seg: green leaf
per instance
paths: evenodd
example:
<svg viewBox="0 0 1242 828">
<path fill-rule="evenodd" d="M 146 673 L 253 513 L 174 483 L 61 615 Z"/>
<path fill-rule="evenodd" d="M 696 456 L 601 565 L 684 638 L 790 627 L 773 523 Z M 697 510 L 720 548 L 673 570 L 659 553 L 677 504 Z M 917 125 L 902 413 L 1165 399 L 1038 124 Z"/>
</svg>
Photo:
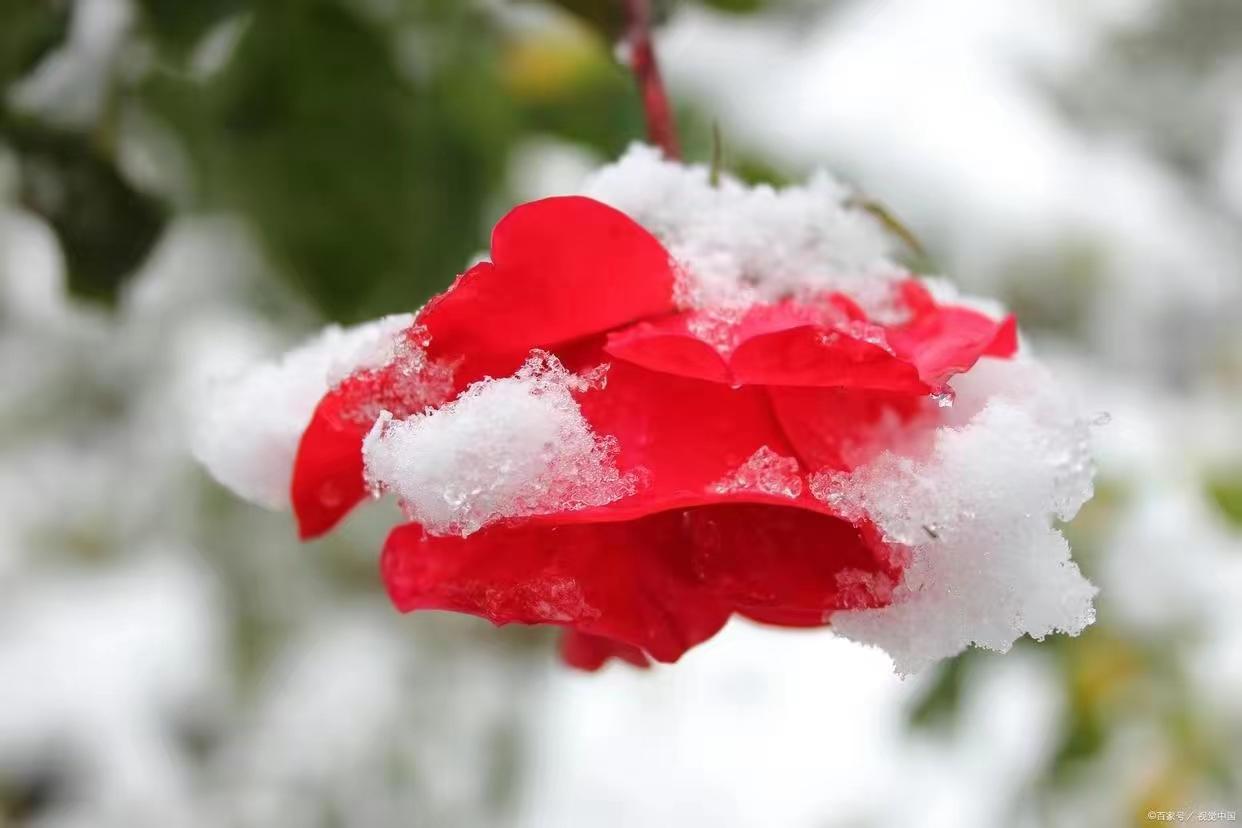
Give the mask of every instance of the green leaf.
<svg viewBox="0 0 1242 828">
<path fill-rule="evenodd" d="M 62 40 L 68 24 L 70 5 L 64 0 L 17 0 L 6 4 L 0 16 L 0 90 L 27 72 L 53 46 Z"/>
<path fill-rule="evenodd" d="M 0 128 L 0 132 L 17 150 L 20 164 L 19 199 L 24 206 L 45 219 L 56 232 L 65 257 L 70 290 L 81 297 L 113 302 L 122 284 L 146 257 L 166 223 L 166 210 L 158 201 L 134 188 L 119 174 L 112 158 L 86 135 L 8 120 Z"/>
<path fill-rule="evenodd" d="M 201 194 L 206 204 L 239 210 L 250 219 L 282 273 L 330 318 L 347 322 L 415 307 L 451 281 L 485 239 L 481 218 L 490 183 L 500 176 L 511 129 L 505 122 L 506 107 L 489 74 L 485 31 L 457 11 L 426 21 L 425 33 L 456 60 L 452 70 L 408 76 L 398 71 L 387 31 L 357 10 L 331 0 L 265 3 L 255 9 L 228 67 L 204 88 L 169 74 L 162 77 L 147 90 L 152 103 L 185 136 L 197 169 Z"/>
<path fill-rule="evenodd" d="M 548 0 L 553 5 L 561 8 L 574 15 L 597 31 L 609 42 L 616 42 L 625 34 L 628 24 L 626 0 Z M 650 0 L 651 25 L 660 25 L 667 21 L 678 0 Z M 709 0 L 708 5 L 715 5 L 719 3 L 722 8 L 739 5 L 743 6 L 754 0 Z"/>
<path fill-rule="evenodd" d="M 1060 737 L 1051 757 L 1048 773 L 1053 783 L 1063 783 L 1081 773 L 1080 765 L 1098 756 L 1107 742 L 1108 730 L 1094 708 L 1071 707 L 1064 716 L 1061 726 Z"/>
<path fill-rule="evenodd" d="M 968 669 L 968 661 L 975 657 L 968 651 L 944 662 L 936 668 L 935 676 L 923 696 L 919 699 L 910 712 L 909 719 L 912 726 L 923 728 L 942 726 L 955 721 L 960 707 Z"/>
<path fill-rule="evenodd" d="M 182 0 L 137 0 L 143 19 L 156 42 L 167 51 L 177 54 L 184 54 L 194 47 L 211 28 L 233 14 L 249 7 L 247 0 L 196 0 L 189 2 Z"/>
<path fill-rule="evenodd" d="M 884 204 L 876 199 L 863 195 L 851 198 L 849 205 L 867 212 L 881 224 L 884 229 L 902 241 L 911 252 L 921 259 L 926 255 L 925 249 L 918 237 Z"/>
<path fill-rule="evenodd" d="M 763 0 L 699 0 L 702 4 L 711 8 L 721 11 L 740 14 L 757 12 L 765 6 Z"/>
<path fill-rule="evenodd" d="M 624 0 L 551 0 L 552 4 L 569 12 L 588 24 L 610 41 L 618 39 L 625 30 L 626 18 Z"/>
<path fill-rule="evenodd" d="M 1229 474 L 1218 474 L 1210 477 L 1206 483 L 1208 495 L 1223 517 L 1236 529 L 1242 530 L 1242 469 Z"/>
</svg>

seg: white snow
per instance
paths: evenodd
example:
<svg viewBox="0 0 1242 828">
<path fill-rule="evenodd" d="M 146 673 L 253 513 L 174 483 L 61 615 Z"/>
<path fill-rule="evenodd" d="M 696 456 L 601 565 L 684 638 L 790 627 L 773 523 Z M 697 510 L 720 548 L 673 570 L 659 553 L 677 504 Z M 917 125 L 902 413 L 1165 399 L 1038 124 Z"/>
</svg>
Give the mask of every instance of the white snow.
<svg viewBox="0 0 1242 828">
<path fill-rule="evenodd" d="M 251 502 L 273 509 L 287 509 L 290 479 L 298 442 L 318 402 L 330 388 L 353 371 L 384 365 L 393 355 L 399 334 L 413 322 L 410 314 L 399 314 L 349 328 L 330 326 L 277 361 L 260 363 L 233 376 L 216 378 L 198 406 L 192 436 L 192 452 L 218 481 Z"/>
<path fill-rule="evenodd" d="M 749 186 L 724 172 L 713 187 L 708 166 L 666 161 L 654 147 L 635 143 L 619 161 L 596 172 L 586 182 L 581 193 L 620 209 L 659 238 L 683 271 L 679 299 L 687 307 L 744 305 L 757 299 L 771 300 L 815 290 L 842 290 L 879 317 L 892 310 L 891 285 L 906 273 L 888 258 L 891 241 L 882 226 L 864 209 L 848 206 L 852 191 L 823 171 L 815 173 L 806 184 L 777 189 L 767 185 Z"/>
<path fill-rule="evenodd" d="M 568 372 L 555 357 L 536 352 L 513 377 L 478 381 L 455 400 L 439 408 L 398 421 L 385 411 L 367 437 L 363 451 L 368 479 L 376 489 L 394 491 L 409 515 L 432 533 L 468 535 L 494 520 L 602 505 L 634 492 L 637 481 L 620 473 L 615 466 L 616 440 L 594 434 L 571 393 L 589 382 Z"/>
<path fill-rule="evenodd" d="M 837 612 L 829 619 L 839 634 L 886 649 L 901 673 L 913 673 L 972 644 L 1004 652 L 1022 635 L 1040 638 L 1054 632 L 1077 634 L 1094 620 L 1092 600 L 1096 591 L 1070 559 L 1068 544 L 1053 522 L 1070 519 L 1093 492 L 1088 423 L 1076 415 L 1074 405 L 1061 398 L 1050 376 L 1034 363 L 987 361 L 977 367 L 978 375 L 959 378 L 958 408 L 938 430 L 929 454 L 918 458 L 889 451 L 850 473 L 826 472 L 812 478 L 811 492 L 853 520 L 870 517 L 889 541 L 912 549 L 912 558 L 888 608 Z"/>
<path fill-rule="evenodd" d="M 0 618 L 0 732 L 0 774 L 8 780 L 66 753 L 74 757 L 74 770 L 87 781 L 75 794 L 90 806 L 95 819 L 57 824 L 187 824 L 167 811 L 190 795 L 192 769 L 174 759 L 178 750 L 174 731 L 164 724 L 200 712 L 209 717 L 227 682 L 224 624 L 212 572 L 195 559 L 192 549 L 151 549 L 102 571 L 60 566 L 24 578 L 19 589 L 5 589 Z M 138 806 L 160 805 L 164 820 L 137 820 Z M 126 813 L 130 819 L 104 819 Z"/>
</svg>

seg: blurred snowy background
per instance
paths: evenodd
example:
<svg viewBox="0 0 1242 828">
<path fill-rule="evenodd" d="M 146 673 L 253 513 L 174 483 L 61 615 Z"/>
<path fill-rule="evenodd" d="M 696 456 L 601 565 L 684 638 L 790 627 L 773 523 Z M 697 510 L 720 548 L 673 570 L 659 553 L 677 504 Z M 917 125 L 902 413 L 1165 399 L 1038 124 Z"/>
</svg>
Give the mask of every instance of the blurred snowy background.
<svg viewBox="0 0 1242 828">
<path fill-rule="evenodd" d="M 1098 624 L 1081 637 L 1020 646 L 1006 657 L 972 652 L 910 682 L 896 679 L 886 656 L 819 632 L 770 631 L 739 623 L 671 668 L 580 675 L 557 664 L 549 634 L 434 614 L 400 617 L 388 607 L 374 563 L 392 507 L 368 506 L 330 539 L 299 547 L 289 517 L 248 507 L 207 479 L 188 456 L 187 420 L 208 378 L 283 349 L 328 320 L 348 322 L 419 306 L 485 245 L 489 225 L 514 201 L 576 189 L 582 176 L 643 132 L 629 77 L 611 61 L 609 3 L 434 0 L 8 0 L 0 19 L 0 826 L 763 826 L 1062 826 L 1147 824 L 1153 812 L 1242 811 L 1242 4 L 1235 0 L 722 0 L 670 4 L 658 42 L 691 159 L 707 159 L 718 120 L 728 166 L 752 180 L 787 181 L 824 164 L 880 200 L 924 240 L 927 267 L 1011 305 L 1032 342 L 1098 415 L 1099 493 L 1069 529 L 1077 560 L 1101 589 Z"/>
</svg>

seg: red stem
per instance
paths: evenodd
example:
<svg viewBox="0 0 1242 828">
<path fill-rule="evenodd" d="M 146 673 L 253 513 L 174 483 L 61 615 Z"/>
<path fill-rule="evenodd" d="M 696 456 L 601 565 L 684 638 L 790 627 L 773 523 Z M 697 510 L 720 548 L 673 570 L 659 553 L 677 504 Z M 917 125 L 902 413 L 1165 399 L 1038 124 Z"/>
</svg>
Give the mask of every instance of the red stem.
<svg viewBox="0 0 1242 828">
<path fill-rule="evenodd" d="M 676 127 L 668 97 L 661 77 L 652 41 L 649 0 L 625 0 L 629 26 L 628 37 L 629 59 L 643 103 L 649 142 L 662 149 L 666 157 L 672 160 L 680 160 L 681 156 Z"/>
</svg>

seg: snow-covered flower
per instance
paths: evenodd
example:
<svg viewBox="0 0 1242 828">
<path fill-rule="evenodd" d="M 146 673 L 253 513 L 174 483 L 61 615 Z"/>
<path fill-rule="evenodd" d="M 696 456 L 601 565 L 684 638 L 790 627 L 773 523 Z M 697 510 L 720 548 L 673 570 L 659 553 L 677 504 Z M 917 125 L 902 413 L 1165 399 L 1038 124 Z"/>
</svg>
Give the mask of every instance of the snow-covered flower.
<svg viewBox="0 0 1242 828">
<path fill-rule="evenodd" d="M 490 253 L 389 337 L 382 361 L 370 356 L 344 378 L 318 377 L 326 393 L 306 420 L 292 469 L 291 502 L 304 539 L 326 532 L 370 493 L 395 493 L 410 521 L 391 532 L 382 554 L 383 579 L 397 608 L 462 611 L 502 623 L 556 624 L 568 629 L 562 652 L 571 664 L 593 670 L 615 655 L 637 665 L 672 661 L 716 633 L 733 614 L 784 627 L 831 624 L 854 638 L 883 644 L 906 671 L 975 643 L 1005 650 L 1019 635 L 1080 630 L 1090 619 L 1093 588 L 1078 574 L 1052 518 L 1069 518 L 1091 491 L 1084 425 L 1055 393 L 1050 379 L 1018 351 L 1015 321 L 956 303 L 943 287 L 914 277 L 886 257 L 883 230 L 827 176 L 785 191 L 710 181 L 706 170 L 664 161 L 640 147 L 588 184 L 587 195 L 553 197 L 519 206 L 497 223 Z M 245 424 L 239 421 L 203 460 L 243 493 L 231 455 L 246 449 Z"/>
</svg>

